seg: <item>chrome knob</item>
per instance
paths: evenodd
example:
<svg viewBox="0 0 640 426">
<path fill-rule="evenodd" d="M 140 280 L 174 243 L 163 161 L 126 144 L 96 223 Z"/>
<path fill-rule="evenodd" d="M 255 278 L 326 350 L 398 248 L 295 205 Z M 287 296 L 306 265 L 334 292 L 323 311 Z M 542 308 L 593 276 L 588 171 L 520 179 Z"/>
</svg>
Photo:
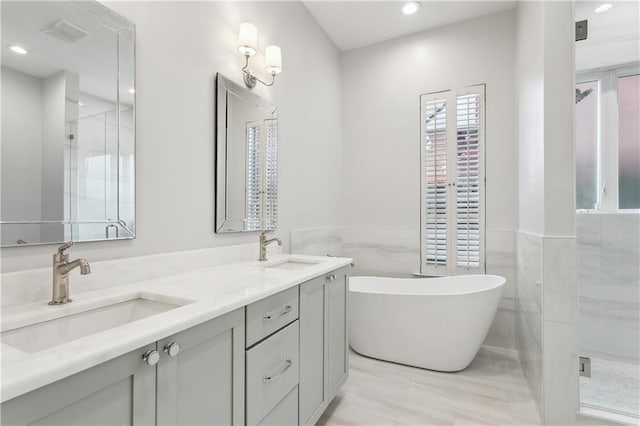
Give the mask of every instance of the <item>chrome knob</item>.
<svg viewBox="0 0 640 426">
<path fill-rule="evenodd" d="M 327 282 L 328 281 L 335 281 L 336 277 L 336 275 L 334 274 L 332 274 L 326 277 Z"/>
<path fill-rule="evenodd" d="M 150 366 L 154 366 L 158 363 L 160 359 L 160 355 L 158 351 L 156 350 L 150 350 L 143 354 L 142 359 L 146 364 Z"/>
<path fill-rule="evenodd" d="M 173 357 L 179 354 L 181 348 L 179 344 L 175 342 L 171 342 L 173 343 L 166 344 L 163 349 L 165 353 L 167 353 L 169 356 Z"/>
</svg>

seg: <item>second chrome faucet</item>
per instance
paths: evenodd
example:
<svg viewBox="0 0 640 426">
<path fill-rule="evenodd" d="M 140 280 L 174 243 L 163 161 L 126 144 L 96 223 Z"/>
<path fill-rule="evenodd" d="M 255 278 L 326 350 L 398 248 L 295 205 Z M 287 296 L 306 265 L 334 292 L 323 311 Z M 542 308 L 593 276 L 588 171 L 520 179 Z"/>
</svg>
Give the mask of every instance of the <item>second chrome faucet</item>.
<svg viewBox="0 0 640 426">
<path fill-rule="evenodd" d="M 260 234 L 259 243 L 260 246 L 259 261 L 265 261 L 267 260 L 266 255 L 266 251 L 267 245 L 271 244 L 269 243 L 277 242 L 279 246 L 282 246 L 282 241 L 278 238 L 267 239 L 266 236 L 267 231 L 265 231 Z"/>
<path fill-rule="evenodd" d="M 77 259 L 69 262 L 69 255 L 64 252 L 74 244 L 71 241 L 59 247 L 57 252 L 53 256 L 53 292 L 52 299 L 48 305 L 58 305 L 68 303 L 72 301 L 69 297 L 69 280 L 68 273 L 79 266 L 81 275 L 91 274 L 90 263 L 84 259 Z"/>
</svg>

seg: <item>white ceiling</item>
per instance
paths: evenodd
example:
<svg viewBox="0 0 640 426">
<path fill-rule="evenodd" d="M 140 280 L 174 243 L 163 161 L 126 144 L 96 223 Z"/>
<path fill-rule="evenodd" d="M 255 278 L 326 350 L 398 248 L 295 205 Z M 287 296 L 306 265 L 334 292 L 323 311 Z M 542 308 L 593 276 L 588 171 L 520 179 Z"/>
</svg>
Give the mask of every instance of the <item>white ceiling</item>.
<svg viewBox="0 0 640 426">
<path fill-rule="evenodd" d="M 414 33 L 502 11 L 516 7 L 517 1 L 456 1 L 452 0 L 428 1 L 423 0 L 421 10 L 412 15 L 404 15 L 401 10 L 405 1 L 305 1 L 304 4 L 317 21 L 341 51 L 350 50 Z"/>
<path fill-rule="evenodd" d="M 118 79 L 117 48 L 117 33 L 105 24 L 121 24 L 125 19 L 94 2 L 26 1 L 1 1 L 1 65 L 37 78 L 43 79 L 62 71 L 66 71 L 79 74 L 79 90 L 108 100 L 115 100 Z M 87 32 L 88 36 L 74 43 L 66 43 L 47 34 L 43 31 L 62 18 Z M 9 49 L 9 45 L 18 45 L 27 49 L 30 53 L 26 55 L 17 55 Z M 120 94 L 122 102 L 132 102 L 132 96 L 126 91 Z M 124 81 L 127 73 L 121 73 L 121 83 L 133 86 L 132 75 L 130 82 Z M 125 61 L 129 56 L 123 55 L 121 59 Z M 130 64 L 120 64 L 124 67 Z M 99 16 L 100 20 L 94 17 Z"/>
<path fill-rule="evenodd" d="M 640 2 L 634 1 L 613 1 L 613 8 L 603 13 L 597 14 L 593 11 L 605 1 L 580 1 L 576 2 L 575 15 L 577 21 L 588 19 L 588 36 L 587 40 L 576 42 L 576 70 L 580 71 L 606 67 L 640 61 Z"/>
</svg>

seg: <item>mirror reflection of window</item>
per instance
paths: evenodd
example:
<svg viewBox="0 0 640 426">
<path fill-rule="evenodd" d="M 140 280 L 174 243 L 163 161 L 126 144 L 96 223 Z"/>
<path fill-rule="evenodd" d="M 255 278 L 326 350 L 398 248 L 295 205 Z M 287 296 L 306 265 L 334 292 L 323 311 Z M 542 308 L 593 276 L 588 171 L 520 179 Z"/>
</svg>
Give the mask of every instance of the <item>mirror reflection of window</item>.
<svg viewBox="0 0 640 426">
<path fill-rule="evenodd" d="M 277 159 L 278 155 L 277 146 L 278 134 L 277 119 L 268 119 L 264 121 L 264 126 L 266 130 L 265 175 L 265 229 L 274 229 L 277 227 L 278 213 L 277 207 L 278 191 L 278 178 L 277 180 L 278 163 Z"/>
<path fill-rule="evenodd" d="M 261 229 L 261 221 L 262 213 L 261 208 L 262 204 L 261 200 L 262 196 L 261 185 L 261 158 L 260 147 L 261 129 L 259 125 L 254 122 L 246 123 L 246 144 L 247 148 L 245 192 L 246 190 L 246 224 L 245 226 L 247 231 L 256 231 Z"/>
<path fill-rule="evenodd" d="M 277 157 L 278 129 L 277 108 L 265 100 L 219 74 L 216 78 L 216 179 L 215 232 L 247 232 L 277 229 L 278 209 L 277 170 L 278 166 Z"/>
</svg>

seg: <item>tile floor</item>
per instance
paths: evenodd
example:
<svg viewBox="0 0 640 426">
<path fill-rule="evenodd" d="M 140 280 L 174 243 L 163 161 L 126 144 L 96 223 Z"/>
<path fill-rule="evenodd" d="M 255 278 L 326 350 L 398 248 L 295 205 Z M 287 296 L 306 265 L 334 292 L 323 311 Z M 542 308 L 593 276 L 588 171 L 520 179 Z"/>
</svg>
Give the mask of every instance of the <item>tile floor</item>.
<svg viewBox="0 0 640 426">
<path fill-rule="evenodd" d="M 591 357 L 591 378 L 580 377 L 580 402 L 591 406 L 626 413 L 640 418 L 640 366 L 636 363 L 608 360 L 596 357 Z"/>
<path fill-rule="evenodd" d="M 350 376 L 340 392 L 319 420 L 318 425 L 540 425 L 538 413 L 530 393 L 515 351 L 507 349 L 486 346 L 482 348 L 470 366 L 460 373 L 443 373 L 410 367 L 367 358 L 351 352 L 350 357 Z"/>
</svg>

